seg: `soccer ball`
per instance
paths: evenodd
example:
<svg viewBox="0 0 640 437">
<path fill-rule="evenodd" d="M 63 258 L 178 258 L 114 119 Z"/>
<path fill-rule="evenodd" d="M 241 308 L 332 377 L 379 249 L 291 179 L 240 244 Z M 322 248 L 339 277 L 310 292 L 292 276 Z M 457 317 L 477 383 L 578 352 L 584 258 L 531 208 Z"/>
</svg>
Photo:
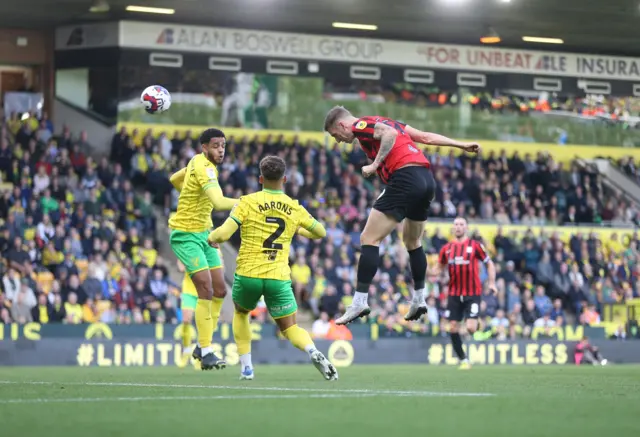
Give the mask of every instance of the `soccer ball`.
<svg viewBox="0 0 640 437">
<path fill-rule="evenodd" d="M 154 114 L 167 111 L 170 107 L 172 102 L 170 93 L 162 86 L 154 85 L 148 87 L 142 92 L 140 100 L 146 112 L 150 114 Z"/>
</svg>

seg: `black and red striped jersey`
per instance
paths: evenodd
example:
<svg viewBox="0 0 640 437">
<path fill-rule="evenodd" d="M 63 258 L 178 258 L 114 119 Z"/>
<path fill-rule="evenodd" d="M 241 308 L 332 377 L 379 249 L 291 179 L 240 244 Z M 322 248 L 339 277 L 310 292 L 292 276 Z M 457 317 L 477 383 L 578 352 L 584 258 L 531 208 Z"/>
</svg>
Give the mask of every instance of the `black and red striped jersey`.
<svg viewBox="0 0 640 437">
<path fill-rule="evenodd" d="M 460 242 L 454 240 L 446 244 L 441 250 L 439 256 L 439 264 L 448 266 L 449 278 L 449 296 L 478 296 L 482 295 L 482 285 L 480 278 L 478 262 L 488 262 L 490 258 L 482 244 L 476 241 L 468 238 Z"/>
<path fill-rule="evenodd" d="M 429 161 L 419 149 L 404 129 L 406 124 L 394 120 L 389 118 L 378 116 L 365 116 L 357 120 L 352 126 L 352 131 L 359 142 L 363 150 L 369 159 L 375 160 L 380 148 L 380 140 L 374 139 L 374 128 L 376 123 L 383 123 L 395 129 L 398 133 L 394 145 L 392 149 L 378 169 L 378 174 L 383 182 L 387 183 L 392 173 L 397 170 L 409 164 L 415 164 L 427 167 L 431 167 Z"/>
</svg>

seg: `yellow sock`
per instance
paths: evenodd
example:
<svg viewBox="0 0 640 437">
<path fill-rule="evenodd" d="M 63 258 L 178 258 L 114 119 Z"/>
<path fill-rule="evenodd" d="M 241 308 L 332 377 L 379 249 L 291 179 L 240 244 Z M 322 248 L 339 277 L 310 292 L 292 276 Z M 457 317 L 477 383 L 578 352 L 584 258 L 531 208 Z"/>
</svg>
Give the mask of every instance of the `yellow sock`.
<svg viewBox="0 0 640 437">
<path fill-rule="evenodd" d="M 286 338 L 290 341 L 292 345 L 301 350 L 308 352 L 312 349 L 315 349 L 315 346 L 308 332 L 296 324 L 295 324 L 282 332 L 285 338 Z"/>
<path fill-rule="evenodd" d="M 235 310 L 232 325 L 234 340 L 237 346 L 238 355 L 244 355 L 251 352 L 251 333 L 249 317 L 249 313 L 242 313 Z"/>
<path fill-rule="evenodd" d="M 214 329 L 213 320 L 211 312 L 212 306 L 212 301 L 198 298 L 195 311 L 195 317 L 197 332 L 199 346 L 204 349 L 211 346 Z"/>
<path fill-rule="evenodd" d="M 218 323 L 224 298 L 213 297 L 212 300 L 211 312 L 213 324 L 213 332 L 215 332 L 216 331 L 218 327 Z"/>
<path fill-rule="evenodd" d="M 187 347 L 191 346 L 191 339 L 190 330 L 191 326 L 190 323 L 183 322 L 182 327 L 182 342 L 183 348 L 187 348 Z"/>
</svg>

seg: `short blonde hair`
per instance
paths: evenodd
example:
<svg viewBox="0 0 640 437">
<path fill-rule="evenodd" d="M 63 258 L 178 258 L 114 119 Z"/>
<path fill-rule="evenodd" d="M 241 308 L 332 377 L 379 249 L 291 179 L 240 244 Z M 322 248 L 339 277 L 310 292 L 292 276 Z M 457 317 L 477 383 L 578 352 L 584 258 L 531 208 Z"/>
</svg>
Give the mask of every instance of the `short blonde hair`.
<svg viewBox="0 0 640 437">
<path fill-rule="evenodd" d="M 347 109 L 342 106 L 334 106 L 327 114 L 325 118 L 324 127 L 324 131 L 327 131 L 336 124 L 337 121 L 347 117 L 351 115 L 351 114 Z"/>
</svg>

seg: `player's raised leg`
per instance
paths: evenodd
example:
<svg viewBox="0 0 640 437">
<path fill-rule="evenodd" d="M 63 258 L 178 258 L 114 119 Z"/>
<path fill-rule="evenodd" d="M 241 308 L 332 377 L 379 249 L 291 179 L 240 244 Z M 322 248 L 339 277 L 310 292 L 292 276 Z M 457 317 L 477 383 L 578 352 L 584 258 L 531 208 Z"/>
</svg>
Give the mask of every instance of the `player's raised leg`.
<svg viewBox="0 0 640 437">
<path fill-rule="evenodd" d="M 323 376 L 327 380 L 338 380 L 338 374 L 335 367 L 316 347 L 311 337 L 307 331 L 297 325 L 296 317 L 297 311 L 297 305 L 293 291 L 291 281 L 275 280 L 266 279 L 264 282 L 264 290 L 265 303 L 269 312 L 278 326 L 284 337 L 288 339 L 292 345 L 308 354 L 312 363 Z"/>
<path fill-rule="evenodd" d="M 357 270 L 357 283 L 353 301 L 342 316 L 336 320 L 336 324 L 342 325 L 347 324 L 360 317 L 366 316 L 371 312 L 368 303 L 368 292 L 379 265 L 379 248 L 381 241 L 389 235 L 398 223 L 398 221 L 391 217 L 376 209 L 372 209 L 360 238 L 361 248 L 361 253 Z"/>
</svg>

